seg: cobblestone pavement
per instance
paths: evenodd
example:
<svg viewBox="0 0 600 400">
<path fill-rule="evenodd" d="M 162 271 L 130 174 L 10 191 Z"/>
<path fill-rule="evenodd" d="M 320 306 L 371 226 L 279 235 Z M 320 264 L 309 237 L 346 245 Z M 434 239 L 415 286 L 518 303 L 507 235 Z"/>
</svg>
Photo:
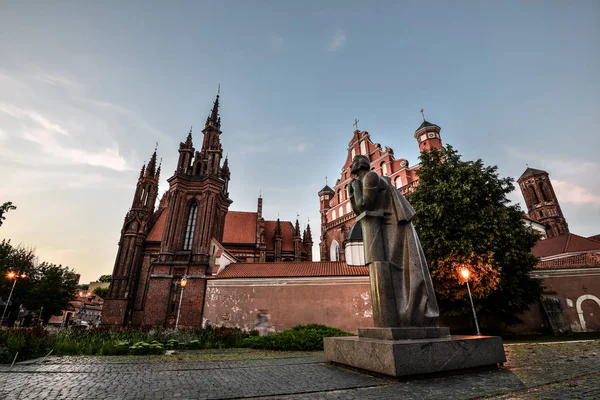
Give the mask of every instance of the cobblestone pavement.
<svg viewBox="0 0 600 400">
<path fill-rule="evenodd" d="M 281 398 L 292 399 L 473 399 L 600 399 L 600 341 L 510 345 L 505 346 L 508 361 L 501 369 L 468 371 L 462 373 L 408 380 L 399 380 L 371 376 L 331 365 L 323 360 L 321 353 L 297 357 L 225 360 L 205 362 L 186 356 L 179 359 L 175 356 L 154 358 L 138 357 L 50 357 L 42 364 L 15 365 L 11 371 L 8 366 L 0 366 L 0 399 L 197 399 Z"/>
</svg>

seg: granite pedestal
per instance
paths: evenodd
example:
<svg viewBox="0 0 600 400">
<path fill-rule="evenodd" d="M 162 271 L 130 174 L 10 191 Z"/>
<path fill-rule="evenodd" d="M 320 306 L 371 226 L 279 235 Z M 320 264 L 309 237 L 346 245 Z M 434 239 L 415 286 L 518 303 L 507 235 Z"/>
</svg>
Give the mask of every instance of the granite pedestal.
<svg viewBox="0 0 600 400">
<path fill-rule="evenodd" d="M 492 336 L 450 336 L 448 328 L 368 328 L 359 330 L 359 337 L 337 337 L 324 339 L 325 358 L 333 362 L 365 370 L 397 377 L 496 365 L 506 361 L 503 344 L 500 337 Z"/>
</svg>

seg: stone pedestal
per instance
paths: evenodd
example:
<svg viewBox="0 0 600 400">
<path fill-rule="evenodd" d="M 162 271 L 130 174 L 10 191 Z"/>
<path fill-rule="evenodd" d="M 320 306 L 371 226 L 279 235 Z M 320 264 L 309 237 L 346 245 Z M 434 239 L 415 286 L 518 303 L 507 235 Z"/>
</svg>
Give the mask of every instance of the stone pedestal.
<svg viewBox="0 0 600 400">
<path fill-rule="evenodd" d="M 503 345 L 500 337 L 490 336 L 450 336 L 448 328 L 369 328 L 359 330 L 359 337 L 337 337 L 324 339 L 325 358 L 336 363 L 396 377 L 423 374 L 485 366 L 492 366 L 506 361 Z"/>
</svg>

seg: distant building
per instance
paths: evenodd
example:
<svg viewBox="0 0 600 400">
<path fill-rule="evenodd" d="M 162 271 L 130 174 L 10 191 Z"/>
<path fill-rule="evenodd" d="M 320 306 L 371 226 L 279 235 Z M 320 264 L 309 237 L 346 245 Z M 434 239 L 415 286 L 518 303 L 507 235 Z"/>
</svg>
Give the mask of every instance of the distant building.
<svg viewBox="0 0 600 400">
<path fill-rule="evenodd" d="M 90 291 L 77 290 L 75 299 L 69 302 L 69 306 L 64 310 L 60 316 L 53 316 L 49 319 L 48 324 L 60 327 L 76 326 L 95 327 L 100 325 L 101 317 L 104 301 L 102 298 L 94 294 Z"/>
</svg>

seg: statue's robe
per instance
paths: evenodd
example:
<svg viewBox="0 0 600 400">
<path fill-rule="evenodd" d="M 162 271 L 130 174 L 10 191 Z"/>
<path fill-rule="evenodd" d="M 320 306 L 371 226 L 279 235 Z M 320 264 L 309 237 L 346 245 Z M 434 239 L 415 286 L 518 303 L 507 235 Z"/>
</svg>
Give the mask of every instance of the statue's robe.
<svg viewBox="0 0 600 400">
<path fill-rule="evenodd" d="M 362 228 L 366 264 L 369 266 L 370 275 L 374 323 L 375 327 L 439 327 L 439 310 L 426 260 L 415 229 L 411 221 L 415 214 L 414 210 L 405 198 L 391 183 L 389 178 L 380 176 L 371 170 L 363 178 L 352 182 L 351 202 Z"/>
</svg>

